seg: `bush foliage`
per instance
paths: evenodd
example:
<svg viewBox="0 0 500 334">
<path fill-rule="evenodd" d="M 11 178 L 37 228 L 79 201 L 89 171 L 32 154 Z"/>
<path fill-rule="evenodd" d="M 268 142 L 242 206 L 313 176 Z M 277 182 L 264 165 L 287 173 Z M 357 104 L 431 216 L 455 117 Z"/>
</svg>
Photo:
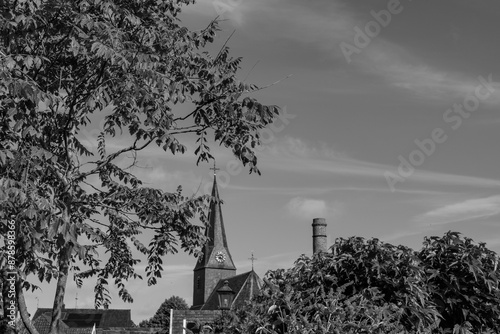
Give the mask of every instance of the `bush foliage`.
<svg viewBox="0 0 500 334">
<path fill-rule="evenodd" d="M 368 240 L 358 237 L 337 239 L 328 253 L 319 253 L 310 258 L 304 255 L 297 260 L 293 268 L 270 271 L 265 276 L 265 285 L 261 295 L 255 298 L 242 309 L 236 310 L 219 321 L 219 327 L 225 326 L 225 332 L 240 333 L 444 333 L 458 334 L 477 333 L 498 333 L 500 329 L 500 299 L 498 255 L 487 248 L 484 243 L 476 244 L 469 238 L 462 238 L 458 232 L 448 232 L 442 237 L 426 237 L 422 248 L 419 252 L 403 246 L 396 246 L 373 239 Z"/>
</svg>

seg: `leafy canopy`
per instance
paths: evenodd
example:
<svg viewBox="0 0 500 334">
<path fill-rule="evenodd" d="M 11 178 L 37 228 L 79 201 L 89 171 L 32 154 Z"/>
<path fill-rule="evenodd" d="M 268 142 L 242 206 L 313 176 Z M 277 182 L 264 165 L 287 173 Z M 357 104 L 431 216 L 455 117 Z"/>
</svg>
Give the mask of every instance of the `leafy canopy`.
<svg viewBox="0 0 500 334">
<path fill-rule="evenodd" d="M 486 248 L 484 243 L 476 244 L 469 238 L 462 238 L 458 232 L 449 232 L 441 237 L 425 237 L 423 248 L 419 252 L 403 246 L 396 246 L 373 239 L 366 240 L 360 237 L 338 238 L 327 253 L 316 254 L 311 258 L 302 255 L 289 270 L 279 269 L 266 273 L 264 288 L 261 295 L 254 299 L 245 307 L 218 321 L 232 333 L 439 333 L 467 334 L 472 333 L 498 333 L 500 329 L 500 271 L 498 267 L 498 255 Z"/>
<path fill-rule="evenodd" d="M 474 243 L 472 239 L 466 237 L 462 238 L 458 232 L 449 232 L 442 237 L 425 237 L 423 247 L 417 254 L 427 274 L 427 282 L 432 300 L 436 305 L 442 317 L 441 328 L 453 328 L 457 325 L 466 328 L 473 328 L 476 332 L 492 330 L 500 331 L 500 277 L 499 258 L 497 254 L 487 248 L 485 243 Z"/>
<path fill-rule="evenodd" d="M 183 6 L 193 3 L 189 0 L 6 0 L 1 3 L 0 39 L 0 231 L 5 236 L 8 220 L 16 220 L 17 266 L 22 285 L 29 288 L 26 275 L 35 274 L 42 281 L 58 280 L 54 311 L 60 310 L 69 271 L 80 286 L 85 278 L 96 277 L 95 302 L 97 307 L 110 301 L 107 284 L 115 284 L 123 301 L 133 301 L 125 286 L 127 279 L 139 277 L 135 270 L 138 260 L 133 256 L 132 247 L 147 256 L 147 284 L 155 284 L 162 271 L 162 256 L 181 250 L 196 254 L 204 242 L 203 227 L 192 223 L 195 216 L 206 222 L 207 196 L 184 196 L 180 187 L 170 192 L 144 185 L 131 168 L 145 149 L 156 147 L 164 153 L 177 154 L 187 152 L 180 136 L 188 134 L 196 138 L 198 162 L 213 159 L 209 145 L 209 137 L 228 148 L 253 172 L 258 172 L 253 148 L 259 144 L 259 130 L 272 122 L 278 111 L 277 106 L 266 106 L 245 95 L 260 88 L 239 81 L 236 75 L 242 58 L 231 58 L 225 45 L 213 56 L 205 48 L 213 42 L 218 28 L 218 21 L 210 22 L 204 30 L 192 31 L 182 25 L 177 17 Z M 82 134 L 98 129 L 97 138 L 83 138 Z M 152 236 L 144 245 L 140 235 L 147 229 Z M 58 320 L 58 312 L 53 313 L 53 327 Z M 104 250 L 107 260 L 98 257 Z"/>
</svg>

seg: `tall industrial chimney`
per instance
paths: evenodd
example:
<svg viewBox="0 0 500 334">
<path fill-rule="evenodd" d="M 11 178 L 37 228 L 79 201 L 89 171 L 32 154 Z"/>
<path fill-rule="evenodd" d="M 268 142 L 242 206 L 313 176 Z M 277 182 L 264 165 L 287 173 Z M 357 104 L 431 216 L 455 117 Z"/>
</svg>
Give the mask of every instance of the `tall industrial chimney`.
<svg viewBox="0 0 500 334">
<path fill-rule="evenodd" d="M 313 253 L 315 254 L 319 252 L 327 252 L 327 241 L 326 228 L 327 224 L 326 223 L 325 218 L 314 218 L 313 221 L 312 225 L 313 229 Z"/>
</svg>

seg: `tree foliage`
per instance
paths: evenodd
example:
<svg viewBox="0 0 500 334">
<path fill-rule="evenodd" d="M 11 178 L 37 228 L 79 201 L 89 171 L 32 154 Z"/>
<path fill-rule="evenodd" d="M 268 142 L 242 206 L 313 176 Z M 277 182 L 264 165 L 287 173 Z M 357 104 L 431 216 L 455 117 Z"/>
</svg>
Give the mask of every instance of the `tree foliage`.
<svg viewBox="0 0 500 334">
<path fill-rule="evenodd" d="M 176 296 L 172 296 L 164 301 L 160 306 L 154 315 L 150 319 L 144 320 L 139 323 L 139 327 L 154 328 L 160 328 L 164 329 L 160 332 L 168 333 L 170 322 L 170 309 L 179 310 L 185 310 L 189 309 L 187 302 L 183 298 Z"/>
<path fill-rule="evenodd" d="M 453 328 L 457 325 L 464 328 L 470 327 L 476 332 L 491 330 L 500 331 L 500 270 L 498 266 L 499 258 L 497 254 L 487 248 L 485 243 L 475 244 L 472 239 L 466 237 L 462 238 L 458 232 L 449 232 L 442 237 L 426 237 L 424 241 L 423 246 L 418 255 L 427 274 L 427 282 L 432 300 L 436 305 L 443 319 L 441 323 L 441 328 Z"/>
<path fill-rule="evenodd" d="M 260 296 L 254 299 L 245 307 L 232 313 L 230 317 L 218 320 L 233 333 L 439 333 L 467 334 L 472 333 L 498 333 L 500 329 L 500 297 L 498 256 L 483 244 L 474 244 L 470 238 L 461 238 L 459 233 L 449 232 L 442 237 L 425 238 L 423 248 L 418 252 L 406 247 L 383 243 L 376 239 L 367 240 L 357 237 L 336 240 L 328 253 L 315 254 L 312 258 L 303 255 L 295 262 L 295 266 L 289 270 L 279 269 L 268 272 L 265 278 L 266 284 Z"/>
<path fill-rule="evenodd" d="M 205 211 L 209 200 L 208 196 L 185 197 L 180 187 L 176 191 L 168 192 L 144 185 L 129 167 L 134 166 L 142 151 L 153 146 L 172 154 L 184 153 L 187 147 L 179 141 L 181 135 L 190 134 L 196 138 L 198 162 L 212 159 L 208 139 L 212 138 L 229 149 L 253 172 L 258 172 L 253 148 L 259 144 L 259 130 L 269 124 L 278 113 L 278 107 L 264 105 L 245 95 L 258 87 L 238 81 L 236 74 L 242 58 L 231 58 L 226 45 L 214 56 L 204 49 L 213 41 L 219 26 L 216 20 L 200 31 L 191 31 L 182 25 L 177 17 L 182 7 L 195 1 L 188 0 L 6 0 L 1 3 L 0 40 L 0 232 L 4 237 L 9 219 L 16 222 L 16 263 L 20 287 L 35 287 L 25 279 L 32 273 L 42 281 L 56 280 L 56 286 L 51 333 L 56 334 L 67 280 L 71 270 L 78 285 L 86 278 L 95 277 L 95 307 L 110 302 L 108 284 L 116 286 L 122 299 L 131 302 L 133 298 L 126 289 L 126 280 L 140 277 L 134 268 L 138 261 L 133 255 L 131 246 L 147 256 L 147 284 L 155 284 L 162 271 L 162 256 L 180 249 L 196 255 L 204 242 L 203 227 L 191 222 L 196 216 L 206 223 Z M 82 138 L 85 129 L 96 129 L 101 133 L 95 138 Z M 139 236 L 146 230 L 152 231 L 152 237 L 146 244 Z M 192 108 L 188 113 L 178 108 L 181 103 Z M 97 254 L 104 249 L 108 259 L 100 259 Z M 23 288 L 18 288 L 18 298 L 23 299 Z M 27 313 L 20 312 L 27 323 Z"/>
</svg>

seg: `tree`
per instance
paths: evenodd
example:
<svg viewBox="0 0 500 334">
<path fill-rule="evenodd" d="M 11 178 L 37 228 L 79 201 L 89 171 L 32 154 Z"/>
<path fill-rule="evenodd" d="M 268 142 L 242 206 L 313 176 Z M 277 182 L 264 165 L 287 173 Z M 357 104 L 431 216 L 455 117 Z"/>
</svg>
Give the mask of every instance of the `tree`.
<svg viewBox="0 0 500 334">
<path fill-rule="evenodd" d="M 404 310 L 396 305 L 383 302 L 383 296 L 374 289 L 368 289 L 352 296 L 345 295 L 343 287 L 329 293 L 317 292 L 305 299 L 301 297 L 302 293 L 290 287 L 284 291 L 269 292 L 266 287 L 263 295 L 253 300 L 249 305 L 234 311 L 215 321 L 215 328 L 225 329 L 224 333 L 291 333 L 312 334 L 333 333 L 340 334 L 369 333 L 388 334 L 405 333 L 405 328 L 400 321 Z M 318 296 L 322 299 L 316 303 L 313 299 Z"/>
<path fill-rule="evenodd" d="M 295 263 L 294 267 L 288 270 L 280 269 L 268 272 L 265 278 L 266 285 L 261 296 L 253 300 L 251 304 L 240 312 L 236 312 L 237 320 L 228 325 L 237 331 L 252 332 L 261 329 L 282 333 L 399 333 L 403 332 L 414 333 L 430 330 L 439 320 L 438 312 L 428 297 L 425 279 L 425 272 L 418 264 L 418 259 L 412 250 L 403 246 L 398 247 L 383 243 L 376 239 L 366 240 L 358 236 L 346 239 L 338 238 L 331 248 L 331 252 L 315 254 L 312 258 L 303 255 Z"/>
<path fill-rule="evenodd" d="M 475 244 L 472 239 L 466 237 L 462 238 L 458 232 L 448 232 L 442 237 L 426 237 L 423 246 L 418 255 L 427 273 L 430 296 L 436 305 L 442 317 L 441 327 L 456 330 L 463 329 L 464 334 L 466 329 L 473 329 L 477 332 L 485 332 L 489 330 L 500 333 L 500 270 L 498 266 L 499 258 L 497 254 L 487 248 L 485 243 Z"/>
<path fill-rule="evenodd" d="M 15 221 L 17 282 L 16 287 L 19 309 L 26 327 L 34 334 L 24 303 L 24 290 L 36 287 L 26 279 L 32 273 L 43 281 L 57 280 L 50 333 L 57 334 L 66 286 L 70 271 L 79 286 L 86 278 L 95 277 L 95 307 L 110 302 L 108 283 L 116 286 L 122 299 L 132 303 L 133 299 L 126 289 L 126 280 L 141 277 L 135 270 L 136 260 L 130 245 L 147 256 L 147 285 L 155 284 L 162 271 L 162 256 L 181 249 L 197 256 L 204 241 L 203 226 L 191 222 L 198 217 L 204 225 L 209 196 L 184 196 L 181 187 L 171 193 L 145 186 L 132 170 L 144 149 L 154 146 L 173 154 L 185 153 L 187 147 L 180 142 L 180 136 L 190 134 L 196 138 L 198 163 L 212 159 L 208 139 L 212 138 L 229 149 L 253 172 L 258 172 L 253 148 L 260 143 L 258 130 L 272 122 L 278 111 L 277 106 L 266 106 L 244 95 L 260 88 L 238 81 L 236 75 L 242 58 L 231 58 L 225 44 L 215 56 L 204 50 L 214 39 L 219 24 L 214 20 L 202 31 L 192 31 L 182 26 L 177 16 L 183 6 L 195 2 L 190 0 L 8 0 L 1 3 L 0 98 L 0 233 L 5 237 L 9 222 Z M 82 130 L 99 129 L 95 148 L 81 138 Z M 153 237 L 145 241 L 139 236 L 147 229 Z M 180 103 L 192 107 L 189 112 L 179 111 Z M 104 119 L 104 125 L 99 128 L 96 119 Z M 107 253 L 107 259 L 99 259 L 98 253 Z M 113 140 L 119 147 L 108 145 Z"/>
<path fill-rule="evenodd" d="M 237 310 L 226 319 L 217 320 L 234 333 L 253 333 L 257 331 L 272 333 L 449 333 L 457 334 L 482 333 L 498 333 L 500 329 L 500 306 L 498 255 L 487 249 L 484 243 L 476 244 L 469 238 L 462 239 L 458 232 L 448 232 L 442 237 L 425 237 L 423 249 L 415 251 L 410 248 L 383 243 L 376 239 L 367 240 L 357 237 L 336 240 L 331 248 L 331 252 L 315 254 L 312 258 L 301 256 L 293 268 L 273 270 L 267 273 L 262 294 L 241 310 Z"/>
<path fill-rule="evenodd" d="M 176 296 L 172 296 L 164 301 L 160 306 L 154 315 L 154 316 L 147 320 L 144 320 L 139 323 L 139 327 L 162 328 L 164 332 L 168 332 L 169 327 L 170 323 L 170 309 L 179 310 L 185 310 L 189 309 L 187 302 L 183 298 Z"/>
</svg>

